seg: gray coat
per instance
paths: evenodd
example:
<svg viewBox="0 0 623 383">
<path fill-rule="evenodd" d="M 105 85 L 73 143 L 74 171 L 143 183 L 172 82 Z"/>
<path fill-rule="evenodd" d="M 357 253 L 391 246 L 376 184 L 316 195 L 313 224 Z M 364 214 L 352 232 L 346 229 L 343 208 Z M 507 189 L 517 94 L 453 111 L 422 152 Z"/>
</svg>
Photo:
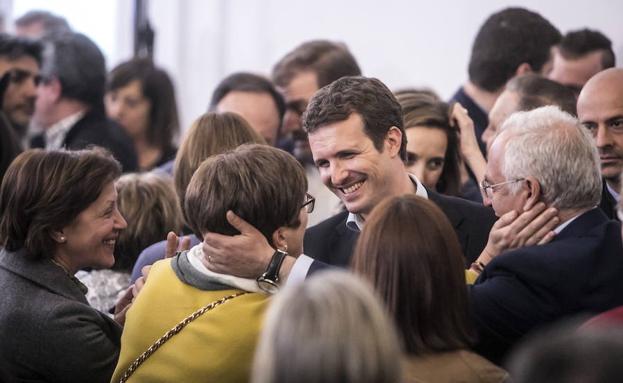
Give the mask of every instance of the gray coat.
<svg viewBox="0 0 623 383">
<path fill-rule="evenodd" d="M 80 286 L 59 267 L 49 260 L 32 261 L 23 251 L 13 253 L 1 249 L 0 257 L 0 382 L 109 382 L 117 362 L 120 345 L 121 328 L 110 318 L 89 306 Z"/>
</svg>

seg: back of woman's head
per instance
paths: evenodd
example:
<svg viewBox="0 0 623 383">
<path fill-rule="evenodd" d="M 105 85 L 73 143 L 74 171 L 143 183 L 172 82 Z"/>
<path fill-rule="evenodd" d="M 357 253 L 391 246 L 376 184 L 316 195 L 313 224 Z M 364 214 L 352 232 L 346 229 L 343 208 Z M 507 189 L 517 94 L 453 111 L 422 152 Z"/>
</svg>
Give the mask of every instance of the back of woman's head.
<svg viewBox="0 0 623 383">
<path fill-rule="evenodd" d="M 467 347 L 471 334 L 468 324 L 468 306 L 462 253 L 453 228 L 441 210 L 431 202 L 413 194 L 387 199 L 374 209 L 368 218 L 357 243 L 352 263 L 354 271 L 369 280 L 383 299 L 401 334 L 407 353 L 414 354 L 452 350 Z"/>
<path fill-rule="evenodd" d="M 444 167 L 437 186 L 437 191 L 445 194 L 454 195 L 458 195 L 460 186 L 460 174 L 459 169 L 460 159 L 458 133 L 450 119 L 450 106 L 429 93 L 420 91 L 404 91 L 396 94 L 396 97 L 401 106 L 403 114 L 403 122 L 405 130 L 414 127 L 425 127 L 435 129 L 439 129 L 446 133 L 447 141 L 447 146 Z"/>
<path fill-rule="evenodd" d="M 182 225 L 182 214 L 180 205 L 171 180 L 168 176 L 152 173 L 130 173 L 122 176 L 116 183 L 118 198 L 118 209 L 128 223 L 127 228 L 120 233 L 115 250 L 115 264 L 113 269 L 129 272 L 132 268 L 140 252 L 148 246 L 164 239 L 169 231 L 180 232 Z"/>
<path fill-rule="evenodd" d="M 138 80 L 140 84 L 143 96 L 150 102 L 150 109 L 147 136 L 149 143 L 163 149 L 171 148 L 176 135 L 179 131 L 179 120 L 174 87 L 169 75 L 162 69 L 155 66 L 152 60 L 144 58 L 134 58 L 134 59 L 121 63 L 110 72 L 107 82 L 107 92 L 114 91 L 127 86 L 133 81 Z"/>
<path fill-rule="evenodd" d="M 368 284 L 346 271 L 328 271 L 314 276 L 299 285 L 287 287 L 275 297 L 268 312 L 256 354 L 253 372 L 253 383 L 337 383 L 400 382 L 400 348 L 394 329 L 379 300 Z"/>
<path fill-rule="evenodd" d="M 206 113 L 197 119 L 188 131 L 181 144 L 176 156 L 174 168 L 174 184 L 179 198 L 183 202 L 187 185 L 195 171 L 203 161 L 212 156 L 234 149 L 242 144 L 249 143 L 265 144 L 265 140 L 251 128 L 249 124 L 239 115 L 232 113 Z"/>
<path fill-rule="evenodd" d="M 48 151 L 37 149 L 27 151 L 19 155 L 8 168 L 0 188 L 0 246 L 5 246 L 8 251 L 15 251 L 25 248 L 31 257 L 41 258 L 51 254 L 56 245 L 51 235 L 52 231 L 59 230 L 70 223 L 96 200 L 106 185 L 120 176 L 121 168 L 118 162 L 106 151 L 98 148 L 89 150 L 73 151 L 60 150 Z"/>
<path fill-rule="evenodd" d="M 298 161 L 285 151 L 265 145 L 253 144 L 241 146 L 231 151 L 210 157 L 200 165 L 190 181 L 186 192 L 184 206 L 184 215 L 187 223 L 201 239 L 204 232 L 214 232 L 232 235 L 238 232 L 226 221 L 226 211 L 231 210 L 255 227 L 272 243 L 272 233 L 281 226 L 297 227 L 301 224 L 299 216 L 307 189 L 307 181 L 304 170 Z"/>
</svg>

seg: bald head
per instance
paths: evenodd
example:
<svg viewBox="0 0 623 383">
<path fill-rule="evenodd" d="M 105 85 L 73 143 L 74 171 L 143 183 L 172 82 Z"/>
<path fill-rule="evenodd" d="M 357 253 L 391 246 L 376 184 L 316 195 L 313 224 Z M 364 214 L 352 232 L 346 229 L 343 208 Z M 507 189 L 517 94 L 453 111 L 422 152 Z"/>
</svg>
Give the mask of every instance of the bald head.
<svg viewBox="0 0 623 383">
<path fill-rule="evenodd" d="M 591 132 L 600 155 L 600 162 L 602 175 L 611 187 L 620 191 L 620 176 L 623 169 L 623 69 L 617 68 L 611 68 L 598 73 L 587 82 L 582 90 L 578 99 L 577 109 L 579 119 L 586 128 Z"/>
</svg>

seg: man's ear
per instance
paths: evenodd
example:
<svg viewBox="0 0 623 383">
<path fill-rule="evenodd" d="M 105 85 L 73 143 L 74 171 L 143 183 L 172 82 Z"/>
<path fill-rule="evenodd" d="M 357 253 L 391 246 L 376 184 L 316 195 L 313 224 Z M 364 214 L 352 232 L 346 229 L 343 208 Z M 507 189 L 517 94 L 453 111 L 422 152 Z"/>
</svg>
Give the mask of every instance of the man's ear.
<svg viewBox="0 0 623 383">
<path fill-rule="evenodd" d="M 58 101 L 61 97 L 62 93 L 62 84 L 61 84 L 59 79 L 55 77 L 54 77 L 48 81 L 46 85 L 47 88 L 50 95 L 50 98 L 54 100 L 54 101 Z"/>
<path fill-rule="evenodd" d="M 398 156 L 400 152 L 400 148 L 404 137 L 402 132 L 395 126 L 391 126 L 386 135 L 384 145 L 386 145 L 384 149 L 389 152 L 391 157 Z"/>
<path fill-rule="evenodd" d="M 524 210 L 529 210 L 541 200 L 541 187 L 539 182 L 536 178 L 532 176 L 528 176 L 523 182 L 522 191 L 527 193 L 527 198 L 526 202 L 524 206 Z"/>
<path fill-rule="evenodd" d="M 520 76 L 533 72 L 533 70 L 530 64 L 524 62 L 519 65 L 516 70 L 515 76 Z"/>
</svg>

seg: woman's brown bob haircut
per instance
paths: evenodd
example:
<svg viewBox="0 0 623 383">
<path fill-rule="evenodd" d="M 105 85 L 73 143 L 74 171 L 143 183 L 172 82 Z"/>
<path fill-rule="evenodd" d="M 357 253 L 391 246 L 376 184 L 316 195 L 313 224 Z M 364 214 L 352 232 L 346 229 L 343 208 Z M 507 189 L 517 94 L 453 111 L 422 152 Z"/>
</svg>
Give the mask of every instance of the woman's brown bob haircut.
<svg viewBox="0 0 623 383">
<path fill-rule="evenodd" d="M 356 246 L 352 267 L 354 271 L 368 279 L 383 299 L 402 336 L 406 352 L 410 354 L 422 354 L 455 350 L 468 347 L 471 339 L 471 328 L 468 321 L 468 302 L 463 259 L 459 243 L 452 226 L 439 208 L 425 199 L 412 195 L 406 195 L 385 200 L 373 210 L 368 219 Z"/>
<path fill-rule="evenodd" d="M 226 211 L 231 210 L 255 227 L 272 243 L 272 236 L 275 230 L 282 226 L 295 227 L 301 224 L 299 216 L 307 188 L 307 181 L 304 169 L 296 159 L 285 151 L 264 145 L 251 144 L 241 146 L 234 150 L 211 157 L 202 163 L 193 176 L 186 191 L 184 210 L 185 220 L 200 239 L 203 233 L 210 232 L 232 235 L 239 233 L 226 221 Z"/>
<path fill-rule="evenodd" d="M 48 151 L 37 149 L 27 151 L 18 156 L 8 168 L 0 188 L 0 244 L 10 251 L 17 251 L 23 248 L 34 258 L 51 258 L 57 243 L 51 237 L 51 231 L 59 230 L 70 223 L 96 200 L 106 185 L 120 176 L 122 167 L 108 152 L 100 148 L 87 150 L 73 151 L 60 150 Z"/>
<path fill-rule="evenodd" d="M 249 124 L 238 114 L 226 112 L 228 113 L 207 113 L 198 118 L 193 124 L 187 133 L 177 153 L 174 168 L 174 183 L 178 196 L 183 203 L 186 188 L 194 172 L 204 160 L 212 156 L 235 148 L 244 143 L 250 143 L 265 144 L 265 140 L 251 128 Z"/>
</svg>

